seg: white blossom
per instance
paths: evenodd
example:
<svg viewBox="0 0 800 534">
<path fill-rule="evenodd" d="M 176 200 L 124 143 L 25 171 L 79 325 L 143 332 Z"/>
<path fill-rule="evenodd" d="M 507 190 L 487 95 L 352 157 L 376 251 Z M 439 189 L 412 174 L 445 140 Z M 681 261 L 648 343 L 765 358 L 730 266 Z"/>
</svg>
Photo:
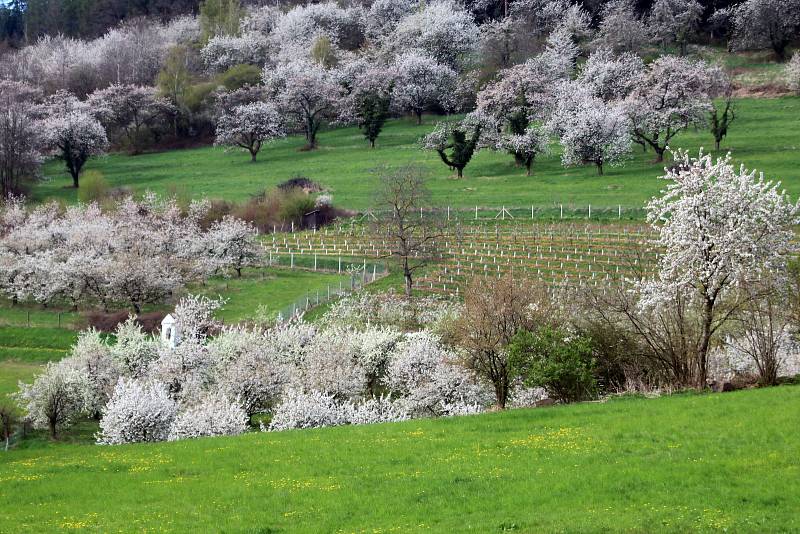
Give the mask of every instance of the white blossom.
<svg viewBox="0 0 800 534">
<path fill-rule="evenodd" d="M 433 59 L 439 63 L 455 69 L 465 65 L 478 45 L 479 31 L 473 19 L 472 15 L 452 0 L 436 0 L 422 4 L 420 9 L 409 14 L 398 22 L 393 32 L 386 42 L 392 49 L 405 52 L 416 51 Z"/>
<path fill-rule="evenodd" d="M 745 0 L 735 6 L 733 18 L 734 28 L 732 43 L 735 48 L 741 50 L 757 48 L 771 48 L 779 59 L 783 60 L 788 46 L 793 39 L 797 37 L 800 24 L 800 0 Z"/>
<path fill-rule="evenodd" d="M 390 356 L 386 372 L 385 383 L 389 390 L 398 395 L 402 404 L 412 414 L 418 416 L 446 415 L 456 406 L 487 405 L 486 391 L 472 373 L 459 364 L 457 355 L 443 347 L 438 337 L 428 332 L 419 332 L 406 335 L 405 339 L 396 345 Z"/>
<path fill-rule="evenodd" d="M 53 155 L 63 160 L 73 180 L 74 187 L 79 187 L 79 177 L 83 167 L 90 157 L 103 154 L 109 146 L 105 130 L 99 122 L 87 113 L 79 111 L 71 111 L 61 115 L 52 115 L 42 121 L 41 126 L 43 143 Z"/>
<path fill-rule="evenodd" d="M 104 410 L 96 440 L 100 444 L 113 445 L 129 443 L 165 441 L 169 435 L 170 429 L 177 414 L 177 405 L 162 385 L 131 379 L 120 378 L 115 388 L 114 393 Z"/>
<path fill-rule="evenodd" d="M 192 438 L 231 435 L 237 435 L 246 431 L 248 427 L 248 417 L 244 410 L 236 402 L 232 402 L 224 393 L 217 392 L 207 394 L 188 407 L 182 409 L 177 415 L 172 423 L 167 439 L 171 441 Z"/>
<path fill-rule="evenodd" d="M 698 27 L 704 10 L 703 6 L 695 0 L 656 0 L 651 10 L 648 21 L 648 25 L 654 40 L 664 45 L 674 43 L 680 45 L 681 55 L 685 54 L 688 40 Z"/>
<path fill-rule="evenodd" d="M 704 125 L 711 105 L 708 93 L 708 66 L 701 61 L 695 62 L 672 56 L 662 56 L 650 64 L 636 86 L 626 100 L 625 106 L 633 124 L 633 132 L 640 142 L 649 146 L 656 152 L 657 161 L 661 161 L 670 140 L 679 132 L 691 126 Z"/>
<path fill-rule="evenodd" d="M 23 409 L 27 420 L 36 428 L 49 429 L 52 437 L 56 437 L 58 432 L 72 424 L 79 415 L 85 412 L 87 403 L 92 397 L 88 379 L 81 371 L 70 365 L 60 362 L 56 363 L 50 362 L 31 384 L 20 383 L 20 388 L 15 397 Z"/>
<path fill-rule="evenodd" d="M 788 87 L 793 91 L 800 94 L 800 52 L 795 52 L 791 60 L 787 64 L 785 68 L 785 73 L 788 83 Z"/>
<path fill-rule="evenodd" d="M 596 166 L 599 174 L 603 173 L 604 165 L 619 165 L 631 150 L 630 122 L 622 106 L 605 102 L 592 94 L 592 88 L 577 82 L 569 82 L 562 85 L 558 102 L 549 124 L 551 130 L 558 135 L 563 148 L 562 163 L 567 166 L 591 163 Z"/>
<path fill-rule="evenodd" d="M 334 118 L 340 90 L 335 70 L 325 69 L 322 65 L 308 60 L 297 59 L 288 63 L 283 63 L 273 67 L 266 67 L 263 73 L 263 79 L 269 98 L 273 99 L 278 109 L 293 121 L 295 126 L 304 132 L 309 148 L 316 147 L 316 135 L 323 122 Z"/>
<path fill-rule="evenodd" d="M 683 151 L 675 154 L 676 165 L 667 171 L 664 179 L 670 182 L 660 197 L 653 198 L 647 205 L 648 221 L 658 233 L 656 244 L 661 251 L 656 289 L 661 288 L 661 293 L 690 288 L 705 298 L 718 299 L 728 290 L 763 273 L 777 274 L 785 269 L 788 255 L 794 248 L 792 226 L 798 222 L 798 206 L 791 203 L 778 184 L 765 180 L 763 174 L 734 167 L 729 156 L 715 160 L 709 155 L 700 154 L 696 160 Z"/>
<path fill-rule="evenodd" d="M 286 135 L 281 115 L 275 107 L 270 104 L 262 102 L 253 103 L 236 106 L 228 112 L 223 112 L 217 120 L 215 144 L 239 148 L 248 151 L 251 156 L 251 161 L 255 162 L 257 155 L 262 148 L 263 144 Z"/>
<path fill-rule="evenodd" d="M 628 96 L 638 84 L 644 71 L 644 63 L 641 58 L 631 53 L 622 53 L 616 56 L 609 49 L 601 48 L 592 53 L 582 67 L 577 80 L 592 87 L 593 93 L 605 101 L 610 102 L 621 100 Z"/>
<path fill-rule="evenodd" d="M 597 34 L 592 44 L 596 47 L 609 49 L 615 52 L 637 52 L 646 44 L 649 39 L 648 29 L 642 20 L 636 15 L 634 3 L 630 0 L 612 0 L 601 7 L 601 18 Z"/>
<path fill-rule="evenodd" d="M 234 36 L 222 34 L 212 37 L 200 51 L 201 58 L 207 70 L 212 73 L 225 71 L 236 65 L 244 64 L 255 65 L 261 67 L 267 62 L 271 49 L 271 44 L 268 38 L 264 33 L 257 31 L 247 31 L 238 36 Z"/>
<path fill-rule="evenodd" d="M 439 63 L 432 57 L 415 52 L 407 52 L 397 57 L 393 65 L 394 75 L 394 88 L 392 94 L 392 105 L 398 111 L 415 113 L 420 124 L 422 114 L 437 105 L 447 109 L 453 108 L 456 104 L 453 97 L 457 79 L 456 72 L 449 67 Z"/>
</svg>

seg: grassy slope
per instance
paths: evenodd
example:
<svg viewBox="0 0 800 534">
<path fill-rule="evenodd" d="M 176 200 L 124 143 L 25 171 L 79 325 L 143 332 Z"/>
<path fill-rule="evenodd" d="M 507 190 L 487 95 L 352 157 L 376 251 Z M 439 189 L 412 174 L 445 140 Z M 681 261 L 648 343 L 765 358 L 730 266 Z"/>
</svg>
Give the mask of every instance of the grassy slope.
<svg viewBox="0 0 800 534">
<path fill-rule="evenodd" d="M 390 121 L 380 139 L 378 148 L 370 150 L 356 128 L 345 128 L 324 132 L 320 135 L 320 150 L 301 153 L 302 139 L 293 137 L 265 148 L 257 164 L 251 164 L 247 156 L 238 152 L 225 152 L 219 148 L 203 148 L 137 156 L 113 155 L 90 162 L 86 168 L 100 170 L 112 186 L 129 186 L 140 192 L 147 189 L 162 193 L 177 193 L 240 200 L 298 174 L 308 176 L 330 188 L 338 206 L 360 209 L 370 205 L 376 180 L 373 170 L 382 164 L 396 165 L 415 162 L 430 170 L 430 187 L 438 204 L 457 206 L 543 205 L 565 203 L 638 207 L 659 190 L 660 184 L 657 179 L 663 166 L 651 164 L 652 152 L 645 154 L 636 146 L 631 160 L 624 167 L 608 168 L 605 176 L 599 177 L 591 167 L 563 169 L 557 153 L 541 159 L 535 166 L 535 177 L 528 178 L 514 166 L 511 156 L 487 151 L 478 154 L 466 169 L 466 178 L 460 181 L 451 179 L 449 170 L 441 163 L 435 153 L 420 150 L 416 142 L 437 119 L 430 117 L 426 126 L 418 127 L 408 120 Z M 768 176 L 781 178 L 793 195 L 800 195 L 800 169 L 796 165 L 800 152 L 800 98 L 744 99 L 738 102 L 738 117 L 722 150 L 731 151 L 738 160 L 765 172 Z M 68 181 L 60 163 L 52 162 L 45 167 L 45 174 L 53 179 L 36 187 L 33 193 L 37 199 L 55 197 L 74 202 L 76 191 L 66 188 Z M 702 146 L 714 147 L 710 133 L 693 131 L 682 134 L 674 145 L 695 150 Z"/>
<path fill-rule="evenodd" d="M 796 507 L 800 494 L 798 411 L 800 387 L 783 387 L 726 394 L 679 396 L 654 400 L 631 399 L 548 409 L 512 411 L 472 417 L 243 436 L 163 444 L 108 447 L 73 445 L 17 451 L 0 456 L 0 524 L 13 525 L 16 532 L 42 532 L 84 527 L 98 532 L 148 530 L 183 532 L 195 529 L 222 532 L 487 532 L 509 530 L 528 532 L 646 532 L 727 531 L 747 532 L 800 530 L 800 514 Z"/>
<path fill-rule="evenodd" d="M 283 269 L 269 269 L 264 271 L 245 271 L 242 278 L 231 278 L 227 279 L 217 278 L 210 280 L 204 285 L 191 290 L 213 297 L 222 295 L 227 301 L 224 308 L 216 315 L 227 324 L 253 318 L 257 310 L 262 306 L 267 313 L 278 313 L 298 300 L 305 297 L 307 293 L 315 298 L 318 290 L 322 295 L 327 289 L 328 285 L 338 288 L 340 280 L 346 280 L 346 277 L 331 273 Z"/>
</svg>

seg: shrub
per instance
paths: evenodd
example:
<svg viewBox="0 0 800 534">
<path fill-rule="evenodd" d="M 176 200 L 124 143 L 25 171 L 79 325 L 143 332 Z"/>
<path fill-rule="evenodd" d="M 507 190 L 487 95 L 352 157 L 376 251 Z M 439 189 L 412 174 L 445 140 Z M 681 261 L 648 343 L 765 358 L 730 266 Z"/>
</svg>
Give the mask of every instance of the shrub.
<svg viewBox="0 0 800 534">
<path fill-rule="evenodd" d="M 564 330 L 550 327 L 542 327 L 534 333 L 524 330 L 518 332 L 508 347 L 509 369 L 512 375 L 520 376 L 525 387 L 543 387 L 552 398 L 565 403 L 588 399 L 595 396 L 597 387 L 594 375 L 594 363 L 591 343 L 588 338 L 572 335 Z"/>
<path fill-rule="evenodd" d="M 800 51 L 797 52 L 795 52 L 790 62 L 786 65 L 785 70 L 789 88 L 800 96 Z"/>
<path fill-rule="evenodd" d="M 81 179 L 81 186 L 78 191 L 79 200 L 84 203 L 98 202 L 104 200 L 109 196 L 111 189 L 103 174 L 95 170 L 85 171 Z"/>
<path fill-rule="evenodd" d="M 168 439 L 172 441 L 176 440 L 209 436 L 236 435 L 246 432 L 248 425 L 248 417 L 244 410 L 222 393 L 209 393 L 197 403 L 178 414 L 172 425 Z"/>
<path fill-rule="evenodd" d="M 111 445 L 129 443 L 163 441 L 167 438 L 177 413 L 177 405 L 170 397 L 165 387 L 159 384 L 121 378 L 117 383 L 113 396 L 105 408 L 100 423 L 100 431 L 97 436 L 97 443 Z"/>
<path fill-rule="evenodd" d="M 281 221 L 287 223 L 293 222 L 296 224 L 302 224 L 303 218 L 305 214 L 315 210 L 315 203 L 314 199 L 304 192 L 293 191 L 286 194 L 279 211 L 279 216 Z"/>
</svg>

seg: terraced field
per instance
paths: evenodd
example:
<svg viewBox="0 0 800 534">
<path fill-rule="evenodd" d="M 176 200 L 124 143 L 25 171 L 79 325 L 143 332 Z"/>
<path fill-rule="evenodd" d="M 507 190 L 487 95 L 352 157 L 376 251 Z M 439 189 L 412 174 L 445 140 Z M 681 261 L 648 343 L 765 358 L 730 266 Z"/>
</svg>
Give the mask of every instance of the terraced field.
<svg viewBox="0 0 800 534">
<path fill-rule="evenodd" d="M 463 291 L 467 279 L 477 275 L 491 276 L 511 273 L 553 284 L 572 286 L 647 273 L 653 268 L 656 252 L 648 249 L 647 242 L 653 237 L 648 227 L 637 223 L 598 224 L 522 222 L 499 222 L 495 223 L 457 224 L 449 225 L 438 239 L 430 243 L 431 264 L 416 282 L 417 290 L 456 295 Z M 320 231 L 273 235 L 266 238 L 264 244 L 270 256 L 294 257 L 295 261 L 325 258 L 343 258 L 343 264 L 357 257 L 372 261 L 389 258 L 392 251 L 392 241 L 367 226 L 340 226 Z"/>
</svg>

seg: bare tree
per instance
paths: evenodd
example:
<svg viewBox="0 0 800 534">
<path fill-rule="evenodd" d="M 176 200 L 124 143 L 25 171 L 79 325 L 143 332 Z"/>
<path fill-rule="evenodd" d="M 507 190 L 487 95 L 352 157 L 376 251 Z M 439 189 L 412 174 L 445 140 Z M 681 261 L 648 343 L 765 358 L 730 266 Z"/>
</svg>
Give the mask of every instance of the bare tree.
<svg viewBox="0 0 800 534">
<path fill-rule="evenodd" d="M 3 198 L 18 192 L 21 179 L 35 177 L 42 157 L 39 147 L 37 125 L 34 117 L 33 102 L 40 97 L 39 91 L 22 83 L 4 80 L 0 85 L 0 192 Z"/>
<path fill-rule="evenodd" d="M 5 442 L 5 450 L 8 451 L 11 437 L 18 422 L 18 411 L 12 403 L 8 402 L 0 403 L 0 431 Z"/>
<path fill-rule="evenodd" d="M 480 375 L 491 382 L 495 391 L 496 403 L 499 408 L 505 407 L 511 385 L 506 347 L 517 333 L 522 329 L 534 331 L 537 327 L 554 322 L 554 315 L 546 289 L 528 280 L 515 280 L 511 274 L 500 278 L 474 278 L 465 292 L 464 310 L 456 325 L 458 342 L 468 355 L 467 365 Z"/>
<path fill-rule="evenodd" d="M 443 229 L 433 216 L 424 214 L 424 209 L 429 206 L 429 193 L 422 173 L 418 167 L 406 166 L 396 170 L 382 169 L 380 176 L 380 184 L 376 201 L 379 214 L 377 221 L 380 229 L 391 241 L 391 251 L 388 255 L 396 259 L 402 270 L 405 283 L 405 294 L 410 299 L 412 292 L 414 273 L 425 266 L 435 253 L 435 240 L 443 235 Z"/>
<path fill-rule="evenodd" d="M 773 281 L 760 281 L 748 285 L 742 290 L 747 294 L 746 302 L 735 319 L 733 332 L 727 343 L 729 347 L 752 360 L 758 371 L 759 383 L 763 385 L 773 385 L 777 383 L 779 370 L 781 363 L 780 351 L 788 340 L 788 329 L 790 314 L 785 305 L 785 292 Z"/>
</svg>

